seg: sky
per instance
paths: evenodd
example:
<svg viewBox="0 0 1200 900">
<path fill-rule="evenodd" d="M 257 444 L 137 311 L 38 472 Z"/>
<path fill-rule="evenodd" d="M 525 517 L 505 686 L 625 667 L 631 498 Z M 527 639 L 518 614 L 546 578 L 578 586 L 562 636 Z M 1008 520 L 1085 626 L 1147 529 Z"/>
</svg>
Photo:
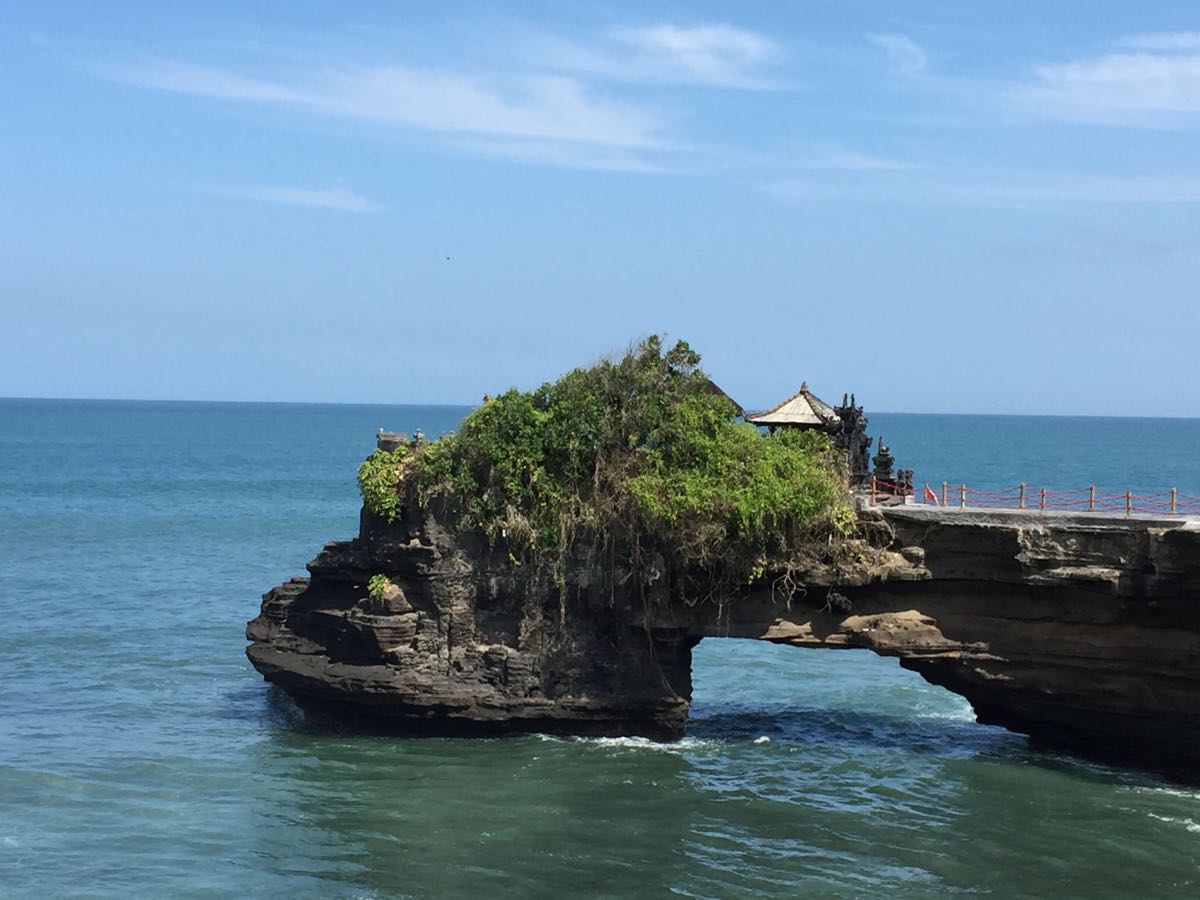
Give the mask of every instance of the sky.
<svg viewBox="0 0 1200 900">
<path fill-rule="evenodd" d="M 522 3 L 245 2 L 223 4 L 8 2 L 0 11 L 0 396 L 470 404 L 510 386 L 530 388 L 656 332 L 689 341 L 712 377 L 746 408 L 765 408 L 806 382 L 830 402 L 850 390 L 869 410 L 1200 417 L 1200 11 L 1194 2 L 1090 2 Z"/>
</svg>

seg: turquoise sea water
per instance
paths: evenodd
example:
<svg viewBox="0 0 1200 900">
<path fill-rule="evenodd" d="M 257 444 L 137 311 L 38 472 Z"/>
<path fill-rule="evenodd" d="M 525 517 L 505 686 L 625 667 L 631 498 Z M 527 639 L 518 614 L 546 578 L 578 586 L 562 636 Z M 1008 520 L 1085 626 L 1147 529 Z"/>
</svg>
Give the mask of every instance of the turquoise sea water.
<svg viewBox="0 0 1200 900">
<path fill-rule="evenodd" d="M 974 723 L 965 702 L 866 652 L 828 653 L 725 640 L 706 640 L 695 651 L 695 713 L 687 739 L 667 746 L 623 739 L 404 740 L 331 734 L 307 727 L 284 696 L 266 686 L 243 657 L 245 620 L 256 614 L 260 592 L 297 573 L 326 540 L 352 536 L 358 519 L 354 472 L 379 427 L 437 433 L 456 425 L 463 408 L 0 400 L 0 896 L 561 897 L 927 896 L 966 893 L 1006 897 L 1190 897 L 1200 895 L 1200 793 L 1153 777 L 1029 751 L 1021 737 Z M 1154 491 L 1174 486 L 1200 496 L 1200 421 L 875 415 L 871 428 L 922 481 L 1004 486 L 1018 482 Z"/>
</svg>

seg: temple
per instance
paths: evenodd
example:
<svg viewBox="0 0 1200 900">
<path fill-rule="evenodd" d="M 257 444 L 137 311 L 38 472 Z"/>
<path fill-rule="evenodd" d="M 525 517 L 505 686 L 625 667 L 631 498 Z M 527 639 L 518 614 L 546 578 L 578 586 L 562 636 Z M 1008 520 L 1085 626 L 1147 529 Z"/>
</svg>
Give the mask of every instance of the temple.
<svg viewBox="0 0 1200 900">
<path fill-rule="evenodd" d="M 869 452 L 872 440 L 866 433 L 867 419 L 861 406 L 856 405 L 854 395 L 843 395 L 841 406 L 835 407 L 813 394 L 804 382 L 798 392 L 768 410 L 743 416 L 748 423 L 767 427 L 772 431 L 778 428 L 789 428 L 805 430 L 818 430 L 828 434 L 836 445 L 845 452 L 852 484 L 857 487 L 869 485 L 872 475 Z"/>
</svg>

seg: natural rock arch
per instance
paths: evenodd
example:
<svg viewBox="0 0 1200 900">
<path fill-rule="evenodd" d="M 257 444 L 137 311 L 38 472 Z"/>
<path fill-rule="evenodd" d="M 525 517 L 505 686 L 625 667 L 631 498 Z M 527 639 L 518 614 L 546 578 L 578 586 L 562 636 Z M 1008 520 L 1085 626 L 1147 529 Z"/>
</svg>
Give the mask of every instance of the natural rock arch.
<svg viewBox="0 0 1200 900">
<path fill-rule="evenodd" d="M 882 564 L 846 583 L 811 584 L 805 596 L 789 601 L 762 583 L 726 603 L 649 604 L 627 592 L 576 587 L 565 606 L 560 591 L 532 591 L 501 551 L 446 533 L 428 513 L 413 509 L 391 526 L 365 510 L 358 539 L 329 544 L 309 566 L 311 579 L 294 579 L 265 594 L 260 615 L 248 625 L 248 657 L 264 677 L 286 689 L 305 709 L 399 732 L 478 733 L 538 731 L 675 738 L 684 733 L 691 693 L 691 650 L 703 637 L 738 636 L 801 647 L 862 648 L 898 658 L 902 666 L 968 699 L 980 720 L 1091 756 L 1136 762 L 1166 771 L 1200 772 L 1200 716 L 1193 703 L 1200 685 L 1200 529 L 1179 522 L 1020 514 L 996 515 L 902 508 L 860 514 L 891 536 Z M 396 586 L 384 596 L 368 597 L 366 584 L 381 572 Z"/>
</svg>

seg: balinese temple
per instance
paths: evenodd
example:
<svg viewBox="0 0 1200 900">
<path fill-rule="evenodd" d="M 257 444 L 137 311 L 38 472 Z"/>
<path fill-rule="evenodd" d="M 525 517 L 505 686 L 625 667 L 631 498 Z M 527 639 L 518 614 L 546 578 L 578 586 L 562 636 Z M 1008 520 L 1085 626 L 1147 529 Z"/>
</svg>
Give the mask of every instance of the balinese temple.
<svg viewBox="0 0 1200 900">
<path fill-rule="evenodd" d="M 787 428 L 819 430 L 829 435 L 835 444 L 845 452 L 853 485 L 864 487 L 871 484 L 872 475 L 883 482 L 904 486 L 906 479 L 911 493 L 911 470 L 902 470 L 892 476 L 893 457 L 880 440 L 879 454 L 875 457 L 876 470 L 871 472 L 869 451 L 872 441 L 866 434 L 867 419 L 861 406 L 856 405 L 854 395 L 844 395 L 840 406 L 834 407 L 812 393 L 805 382 L 798 392 L 770 409 L 761 412 L 744 414 L 744 420 L 752 424 L 768 427 L 772 431 L 778 428 Z"/>
<path fill-rule="evenodd" d="M 805 429 L 814 428 L 826 430 L 836 426 L 840 429 L 840 417 L 833 407 L 810 392 L 805 381 L 798 392 L 770 409 L 762 412 L 745 414 L 745 420 L 753 424 L 766 426 L 772 430 L 779 427 L 785 427 Z"/>
</svg>

